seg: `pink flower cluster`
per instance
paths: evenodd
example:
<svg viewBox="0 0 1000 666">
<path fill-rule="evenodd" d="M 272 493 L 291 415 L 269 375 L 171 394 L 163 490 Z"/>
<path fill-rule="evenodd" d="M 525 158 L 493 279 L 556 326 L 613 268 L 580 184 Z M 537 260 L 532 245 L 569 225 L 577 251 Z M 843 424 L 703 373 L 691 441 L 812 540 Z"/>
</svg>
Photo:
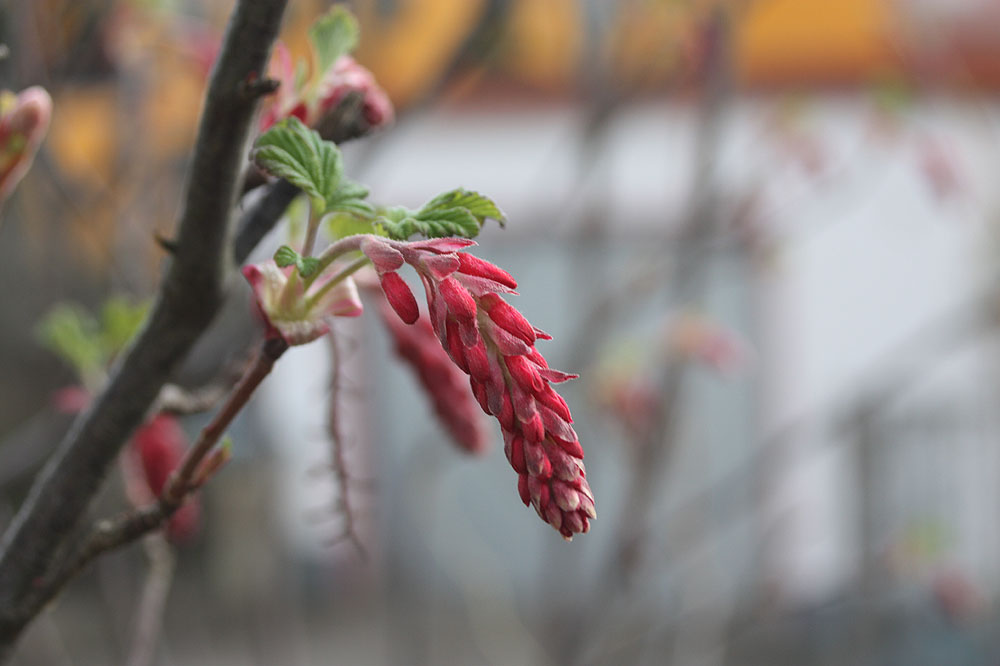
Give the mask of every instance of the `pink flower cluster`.
<svg viewBox="0 0 1000 666">
<path fill-rule="evenodd" d="M 420 383 L 431 400 L 436 414 L 458 446 L 469 453 L 476 454 L 484 453 L 489 448 L 489 438 L 476 402 L 469 390 L 464 374 L 451 361 L 439 343 L 427 317 L 421 315 L 413 325 L 405 325 L 380 296 L 380 313 L 393 340 L 396 352 L 414 371 Z"/>
<path fill-rule="evenodd" d="M 28 88 L 16 95 L 9 91 L 0 91 L 0 202 L 6 199 L 31 165 L 38 148 L 48 129 L 52 111 L 52 101 L 45 89 L 37 86 Z"/>
<path fill-rule="evenodd" d="M 351 56 L 346 55 L 339 57 L 326 72 L 314 72 L 312 78 L 296 86 L 296 71 L 288 50 L 283 44 L 277 43 L 271 65 L 269 75 L 281 82 L 278 91 L 266 101 L 260 123 L 260 131 L 264 131 L 281 119 L 291 116 L 298 117 L 306 126 L 315 127 L 349 92 L 358 91 L 363 95 L 363 116 L 371 127 L 378 127 L 392 122 L 394 115 L 393 106 L 384 90 L 379 86 L 371 72 L 356 62 Z"/>
<path fill-rule="evenodd" d="M 593 495 L 586 478 L 582 449 L 572 425 L 571 411 L 550 385 L 576 377 L 550 368 L 534 345 L 537 339 L 550 339 L 504 300 L 500 294 L 513 292 L 517 282 L 501 268 L 459 250 L 475 244 L 472 240 L 452 238 L 403 243 L 369 235 L 361 243 L 361 250 L 373 262 L 389 304 L 404 322 L 412 325 L 420 316 L 415 297 L 397 271 L 406 263 L 414 268 L 424 283 L 432 328 L 454 363 L 470 377 L 472 391 L 485 412 L 498 418 L 503 433 L 507 458 L 519 476 L 518 489 L 522 502 L 535 508 L 539 516 L 567 538 L 589 531 L 589 521 L 596 517 Z"/>
<path fill-rule="evenodd" d="M 140 427 L 133 436 L 132 444 L 138 455 L 147 489 L 153 497 L 160 497 L 171 473 L 180 465 L 188 446 L 187 438 L 176 418 L 170 414 L 159 413 Z M 191 497 L 172 516 L 167 525 L 167 535 L 173 542 L 183 542 L 193 537 L 199 528 L 201 511 L 197 498 Z M 141 504 L 148 500 L 144 499 L 135 503 Z"/>
</svg>

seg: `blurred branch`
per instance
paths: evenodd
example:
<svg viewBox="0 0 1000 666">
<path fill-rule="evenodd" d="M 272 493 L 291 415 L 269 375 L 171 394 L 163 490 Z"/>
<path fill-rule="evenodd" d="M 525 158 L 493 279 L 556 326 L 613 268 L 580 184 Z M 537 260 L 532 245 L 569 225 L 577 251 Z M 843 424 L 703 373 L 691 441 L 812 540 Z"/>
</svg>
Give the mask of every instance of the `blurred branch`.
<svg viewBox="0 0 1000 666">
<path fill-rule="evenodd" d="M 175 558 L 170 546 L 162 534 L 147 536 L 144 544 L 148 562 L 148 571 L 136 613 L 135 630 L 126 666 L 148 666 L 152 663 L 162 630 L 163 614 L 173 577 Z"/>
<path fill-rule="evenodd" d="M 222 301 L 231 219 L 257 100 L 243 85 L 265 69 L 278 31 L 286 0 L 240 0 L 234 9 L 219 56 L 211 76 L 197 137 L 177 239 L 177 249 L 148 322 L 94 404 L 79 418 L 42 471 L 0 544 L 0 661 L 8 659 L 25 625 L 42 609 L 43 601 L 56 594 L 38 595 L 37 583 L 67 546 L 68 537 L 76 529 L 101 486 L 114 459 L 127 437 L 140 423 L 164 383 L 214 317 Z"/>
<path fill-rule="evenodd" d="M 612 552 L 596 579 L 599 583 L 593 598 L 596 602 L 579 625 L 575 636 L 566 643 L 575 660 L 586 648 L 584 637 L 588 635 L 602 615 L 629 585 L 638 566 L 650 523 L 649 517 L 658 483 L 662 480 L 677 429 L 681 391 L 686 374 L 686 361 L 676 357 L 665 359 L 658 381 L 660 399 L 646 432 L 639 436 L 623 506 L 615 523 L 617 528 L 612 540 Z M 699 117 L 689 209 L 675 247 L 668 286 L 673 303 L 689 304 L 702 300 L 708 273 L 708 253 L 716 225 L 716 198 L 713 174 L 725 111 L 728 106 L 731 90 L 730 72 L 731 26 L 725 10 L 720 6 L 709 18 L 704 28 L 705 57 L 703 74 L 704 88 Z"/>
<path fill-rule="evenodd" d="M 174 384 L 165 384 L 162 389 L 155 404 L 154 412 L 165 412 L 177 415 L 185 415 L 201 413 L 211 410 L 225 397 L 226 389 L 218 384 L 211 384 L 193 389 L 186 389 Z"/>
</svg>

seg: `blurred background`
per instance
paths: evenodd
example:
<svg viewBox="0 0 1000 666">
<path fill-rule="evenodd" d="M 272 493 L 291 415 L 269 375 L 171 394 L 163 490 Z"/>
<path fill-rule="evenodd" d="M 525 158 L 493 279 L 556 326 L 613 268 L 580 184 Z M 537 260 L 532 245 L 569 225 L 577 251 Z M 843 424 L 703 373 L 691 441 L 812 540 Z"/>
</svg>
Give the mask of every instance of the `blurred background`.
<svg viewBox="0 0 1000 666">
<path fill-rule="evenodd" d="M 375 201 L 413 206 L 459 185 L 493 196 L 509 217 L 505 230 L 488 223 L 475 253 L 508 269 L 521 285 L 513 304 L 555 339 L 539 347 L 554 367 L 582 375 L 562 391 L 573 410 L 599 512 L 590 532 L 567 544 L 520 504 L 495 422 L 491 452 L 473 458 L 453 448 L 410 371 L 398 362 L 378 316 L 337 324 L 346 485 L 331 466 L 329 345 L 321 342 L 288 353 L 233 430 L 235 458 L 203 492 L 200 533 L 178 545 L 155 539 L 103 558 L 30 627 L 14 664 L 75 664 L 996 664 L 1000 550 L 999 349 L 1000 171 L 1000 1 L 986 0 L 359 0 L 349 4 L 363 26 L 357 61 L 370 68 L 396 105 L 396 125 L 344 147 L 348 175 L 370 186 Z M 45 86 L 55 100 L 51 129 L 35 162 L 0 217 L 0 525 L 8 522 L 38 468 L 72 421 L 54 395 L 78 379 L 39 339 L 39 324 L 58 302 L 96 311 L 112 295 L 137 304 L 155 293 L 165 254 L 154 237 L 171 235 L 205 82 L 231 3 L 211 0 L 0 1 L 1 87 Z M 201 388 L 232 369 L 257 335 L 245 286 L 233 277 L 231 306 L 185 366 L 180 383 Z M 293 53 L 303 53 L 307 28 L 327 2 L 291 2 L 282 35 Z M 127 505 L 118 473 L 100 500 L 104 513 Z M 136 657 L 137 630 L 156 625 L 145 656 Z M 288 236 L 281 226 L 258 249 L 265 257 Z M 181 421 L 192 436 L 208 418 L 197 414 Z M 345 538 L 347 504 L 360 544 Z"/>
</svg>

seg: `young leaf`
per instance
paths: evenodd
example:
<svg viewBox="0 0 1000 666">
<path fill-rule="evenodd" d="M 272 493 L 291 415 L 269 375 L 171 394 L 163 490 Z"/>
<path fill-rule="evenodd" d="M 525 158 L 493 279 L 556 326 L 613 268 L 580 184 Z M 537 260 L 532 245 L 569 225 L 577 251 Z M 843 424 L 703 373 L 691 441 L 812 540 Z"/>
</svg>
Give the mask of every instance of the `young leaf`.
<svg viewBox="0 0 1000 666">
<path fill-rule="evenodd" d="M 105 354 L 110 358 L 115 356 L 125 347 L 135 334 L 146 317 L 150 306 L 148 301 L 135 304 L 122 297 L 113 297 L 105 302 L 101 310 L 101 341 Z"/>
<path fill-rule="evenodd" d="M 421 232 L 431 237 L 450 236 L 475 237 L 479 232 L 481 225 L 479 219 L 466 209 L 462 208 L 445 209 L 428 211 L 421 210 L 415 217 L 418 224 L 418 228 L 423 227 L 429 231 Z"/>
<path fill-rule="evenodd" d="M 312 203 L 312 214 L 317 216 L 334 211 L 343 211 L 370 217 L 375 211 L 364 199 L 368 194 L 367 188 L 343 178 L 342 155 L 334 143 L 322 140 L 318 133 L 308 128 L 296 118 L 290 117 L 274 126 L 258 139 L 254 152 L 254 158 L 260 166 L 274 175 L 284 178 L 307 193 Z"/>
<path fill-rule="evenodd" d="M 374 213 L 373 205 L 364 200 L 369 192 L 367 188 L 355 182 L 343 179 L 335 190 L 329 196 L 327 202 L 327 212 L 347 212 L 363 217 L 371 217 Z"/>
<path fill-rule="evenodd" d="M 435 211 L 439 211 L 455 209 L 465 209 L 476 218 L 481 227 L 487 218 L 496 220 L 503 227 L 507 219 L 492 200 L 474 191 L 460 188 L 441 194 L 426 203 L 417 214 L 418 219 L 430 219 Z"/>
<path fill-rule="evenodd" d="M 326 211 L 328 197 L 336 191 L 342 175 L 342 158 L 339 150 L 333 142 L 323 141 L 315 131 L 311 130 L 295 117 L 289 117 L 273 126 L 258 139 L 252 156 L 260 167 L 274 175 L 285 179 L 303 190 L 311 198 L 314 214 L 321 215 Z"/>
<path fill-rule="evenodd" d="M 297 263 L 301 258 L 297 251 L 286 245 L 280 246 L 273 256 L 274 260 L 279 267 L 285 267 L 298 264 Z"/>
<path fill-rule="evenodd" d="M 320 266 L 319 260 L 314 257 L 304 257 L 287 245 L 282 245 L 275 253 L 273 257 L 276 264 L 281 268 L 294 265 L 302 277 L 309 277 L 316 273 Z"/>
<path fill-rule="evenodd" d="M 338 239 L 357 234 L 367 234 L 378 233 L 373 224 L 373 220 L 371 215 L 360 216 L 356 214 L 344 212 L 339 212 L 327 215 L 324 221 L 326 225 L 327 232 L 334 238 Z"/>
<path fill-rule="evenodd" d="M 458 236 L 471 238 L 477 236 L 486 219 L 491 218 L 503 224 L 505 217 L 493 201 L 478 193 L 459 188 L 439 195 L 424 205 L 417 211 L 411 211 L 404 208 L 388 209 L 377 222 L 389 237 L 403 241 L 416 233 L 431 238 L 435 237 Z"/>
<path fill-rule="evenodd" d="M 330 11 L 315 22 L 309 30 L 309 39 L 316 57 L 317 68 L 320 73 L 325 72 L 331 67 L 338 58 L 353 51 L 359 40 L 359 27 L 356 19 L 344 6 L 334 6 Z"/>
<path fill-rule="evenodd" d="M 90 313 L 75 305 L 63 303 L 56 306 L 48 312 L 38 326 L 37 335 L 42 343 L 74 368 L 82 379 L 92 376 L 101 370 L 107 360 L 101 343 L 99 325 Z"/>
</svg>

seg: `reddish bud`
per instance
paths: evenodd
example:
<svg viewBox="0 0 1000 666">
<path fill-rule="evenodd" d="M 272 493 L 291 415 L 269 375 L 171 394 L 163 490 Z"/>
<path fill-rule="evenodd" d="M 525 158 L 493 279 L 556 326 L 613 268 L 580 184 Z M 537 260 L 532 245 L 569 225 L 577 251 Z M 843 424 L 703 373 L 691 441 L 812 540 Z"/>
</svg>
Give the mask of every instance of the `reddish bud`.
<svg viewBox="0 0 1000 666">
<path fill-rule="evenodd" d="M 485 347 L 481 340 L 477 344 L 471 347 L 465 348 L 465 359 L 471 376 L 478 381 L 482 382 L 486 382 L 490 376 L 490 369 Z"/>
<path fill-rule="evenodd" d="M 514 470 L 520 474 L 525 474 L 527 470 L 525 458 L 524 439 L 518 436 L 514 436 L 510 441 L 509 445 L 505 447 L 508 459 Z"/>
<path fill-rule="evenodd" d="M 404 263 L 404 258 L 401 252 L 382 239 L 371 237 L 362 241 L 360 248 L 367 258 L 371 260 L 376 270 L 380 274 L 395 271 L 402 267 Z"/>
<path fill-rule="evenodd" d="M 380 284 L 387 301 L 402 321 L 407 324 L 413 324 L 419 317 L 419 309 L 416 301 L 409 287 L 403 279 L 395 272 L 388 272 L 380 276 Z"/>
<path fill-rule="evenodd" d="M 133 446 L 137 449 L 146 485 L 153 496 L 158 497 L 162 492 L 171 473 L 179 466 L 187 447 L 187 439 L 176 418 L 167 414 L 160 413 L 138 429 L 133 437 Z M 168 535 L 173 539 L 182 540 L 193 535 L 197 528 L 200 511 L 195 500 L 190 499 L 172 516 L 168 524 Z"/>
<path fill-rule="evenodd" d="M 469 374 L 470 370 L 466 357 L 464 344 L 462 344 L 457 322 L 453 320 L 446 321 L 446 336 L 444 341 L 448 352 L 453 361 L 464 373 Z"/>
<path fill-rule="evenodd" d="M 544 389 L 535 394 L 535 399 L 541 404 L 547 407 L 566 422 L 572 423 L 572 417 L 569 409 L 565 401 L 551 386 L 546 384 Z"/>
<path fill-rule="evenodd" d="M 568 454 L 575 458 L 582 459 L 584 454 L 583 450 L 579 443 L 576 439 L 571 440 L 567 440 L 557 437 L 551 438 Z"/>
<path fill-rule="evenodd" d="M 488 294 L 482 298 L 481 302 L 489 302 L 486 308 L 491 319 L 498 325 L 530 345 L 534 343 L 536 338 L 533 327 L 517 310 L 495 294 Z"/>
<path fill-rule="evenodd" d="M 476 256 L 463 252 L 457 254 L 460 264 L 457 272 L 461 273 L 486 278 L 492 280 L 512 289 L 517 288 L 517 283 L 511 275 L 497 266 Z"/>
<path fill-rule="evenodd" d="M 531 365 L 523 356 L 511 356 L 504 359 L 511 378 L 522 386 L 526 392 L 536 395 L 544 390 L 547 386 L 539 374 L 538 370 Z"/>
<path fill-rule="evenodd" d="M 537 413 L 528 420 L 522 423 L 522 430 L 526 439 L 535 442 L 541 442 L 545 436 L 545 432 L 540 415 Z"/>
<path fill-rule="evenodd" d="M 439 282 L 438 289 L 447 306 L 450 313 L 460 320 L 473 320 L 476 315 L 477 308 L 475 299 L 458 281 L 451 277 L 447 277 Z"/>
<path fill-rule="evenodd" d="M 529 485 L 529 479 L 528 474 L 524 473 L 519 475 L 518 482 L 518 493 L 525 506 L 530 506 L 531 500 Z"/>
</svg>

